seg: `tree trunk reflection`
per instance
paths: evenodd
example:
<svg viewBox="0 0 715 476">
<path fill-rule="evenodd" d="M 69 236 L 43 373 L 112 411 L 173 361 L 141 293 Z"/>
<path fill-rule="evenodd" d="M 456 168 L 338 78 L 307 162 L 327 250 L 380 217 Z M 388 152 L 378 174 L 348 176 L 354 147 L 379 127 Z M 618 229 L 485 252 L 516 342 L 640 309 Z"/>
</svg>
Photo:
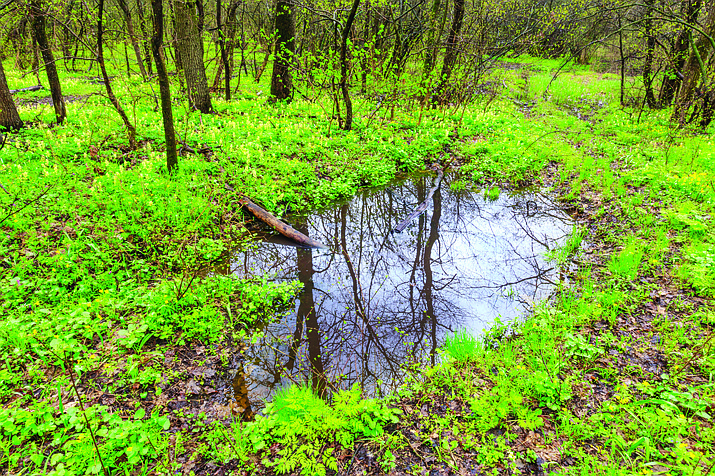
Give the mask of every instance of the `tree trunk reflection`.
<svg viewBox="0 0 715 476">
<path fill-rule="evenodd" d="M 424 200 L 435 179 L 423 177 L 362 195 L 333 209 L 293 218 L 293 224 L 303 233 L 331 246 L 331 252 L 267 243 L 232 259 L 232 272 L 247 277 L 273 270 L 276 280 L 298 280 L 304 285 L 293 312 L 262 328 L 262 337 L 246 351 L 246 358 L 254 365 L 248 386 L 257 397 L 269 397 L 274 388 L 293 382 L 309 382 L 318 394 L 359 383 L 367 394 L 389 392 L 398 386 L 406 365 L 438 362 L 436 351 L 445 337 L 460 327 L 477 334 L 488 328 L 496 316 L 503 320 L 516 318 L 536 300 L 547 298 L 557 277 L 542 255 L 571 232 L 571 220 L 545 197 L 534 193 L 504 194 L 496 201 L 485 201 L 481 194 L 451 191 L 449 176 L 442 180 L 447 186 L 436 189 L 427 212 L 411 223 L 402 233 L 391 233 L 392 228 Z"/>
</svg>

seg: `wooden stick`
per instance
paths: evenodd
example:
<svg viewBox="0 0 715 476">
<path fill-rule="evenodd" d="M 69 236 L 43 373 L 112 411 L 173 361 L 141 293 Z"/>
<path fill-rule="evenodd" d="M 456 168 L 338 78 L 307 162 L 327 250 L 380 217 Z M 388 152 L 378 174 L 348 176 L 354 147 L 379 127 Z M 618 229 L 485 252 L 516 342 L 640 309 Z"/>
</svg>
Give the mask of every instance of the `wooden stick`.
<svg viewBox="0 0 715 476">
<path fill-rule="evenodd" d="M 427 209 L 428 203 L 432 198 L 434 193 L 439 186 L 443 177 L 443 172 L 440 168 L 438 171 L 438 176 L 437 180 L 435 184 L 429 191 L 426 199 L 406 218 L 396 226 L 393 230 L 393 232 L 400 233 L 403 231 L 412 220 L 421 214 Z"/>
<path fill-rule="evenodd" d="M 282 235 L 302 245 L 314 248 L 328 249 L 328 247 L 296 230 L 287 224 L 279 220 L 274 216 L 254 203 L 246 197 L 242 197 L 238 202 L 243 206 L 257 218 L 265 223 Z"/>
</svg>

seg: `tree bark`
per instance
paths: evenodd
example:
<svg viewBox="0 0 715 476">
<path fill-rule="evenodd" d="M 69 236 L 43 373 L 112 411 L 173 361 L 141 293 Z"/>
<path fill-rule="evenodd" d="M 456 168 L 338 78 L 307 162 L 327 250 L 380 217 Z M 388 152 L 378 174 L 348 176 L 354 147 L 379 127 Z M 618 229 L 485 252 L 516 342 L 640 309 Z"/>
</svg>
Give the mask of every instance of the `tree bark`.
<svg viewBox="0 0 715 476">
<path fill-rule="evenodd" d="M 143 0 L 136 0 L 140 28 L 142 35 L 142 41 L 144 49 L 145 60 L 146 64 L 146 69 L 149 75 L 153 74 L 152 69 L 152 57 L 150 42 L 151 41 L 147 40 L 148 36 L 146 28 L 144 10 L 142 3 Z"/>
<path fill-rule="evenodd" d="M 221 34 L 223 35 L 225 52 L 228 64 L 226 64 L 232 78 L 234 69 L 233 52 L 235 41 L 236 29 L 235 14 L 240 2 L 235 0 L 231 0 L 227 12 L 226 18 L 221 29 Z M 212 89 L 219 89 L 221 79 L 224 69 L 223 56 L 222 61 L 218 67 L 214 79 Z M 240 85 L 240 67 L 239 65 L 238 76 L 238 82 Z M 230 101 L 230 93 L 227 97 Z M 230 86 L 230 79 L 228 83 Z"/>
<path fill-rule="evenodd" d="M 131 13 L 126 0 L 118 0 L 119 6 L 122 11 L 125 21 L 129 38 L 133 48 L 140 73 L 145 80 L 147 79 L 147 75 L 141 54 L 140 48 L 136 37 Z"/>
<path fill-rule="evenodd" d="M 252 214 L 257 218 L 269 226 L 282 235 L 302 245 L 315 248 L 327 249 L 327 246 L 305 235 L 284 222 L 280 220 L 262 208 L 258 206 L 246 197 L 242 197 L 238 202 L 243 206 Z"/>
<path fill-rule="evenodd" d="M 623 37 L 622 24 L 622 20 L 620 16 L 618 18 L 619 45 L 620 61 L 620 105 L 625 107 L 625 70 L 626 58 L 624 52 Z"/>
<path fill-rule="evenodd" d="M 437 16 L 441 7 L 441 0 L 433 0 L 431 11 L 428 20 L 427 37 L 425 45 L 425 55 L 423 67 L 423 83 L 426 84 L 428 76 L 430 75 L 434 67 L 438 40 L 436 40 L 437 36 Z"/>
<path fill-rule="evenodd" d="M 173 173 L 178 165 L 175 131 L 174 126 L 169 80 L 165 64 L 162 46 L 164 33 L 163 14 L 163 4 L 162 0 L 152 0 L 153 22 L 152 51 L 155 62 L 160 89 L 161 106 L 166 146 L 167 166 L 169 173 Z"/>
<path fill-rule="evenodd" d="M 35 34 L 34 27 L 33 29 L 32 24 L 30 24 L 31 43 L 32 53 L 32 61 L 31 68 L 37 80 L 37 81 L 41 86 L 41 81 L 39 72 L 40 66 L 40 59 L 39 48 Z"/>
<path fill-rule="evenodd" d="M 275 28 L 277 35 L 271 83 L 271 94 L 275 99 L 280 100 L 290 99 L 293 93 L 293 87 L 291 67 L 295 50 L 295 33 L 294 12 L 292 0 L 278 0 L 276 9 L 275 22 Z"/>
<path fill-rule="evenodd" d="M 453 17 L 452 23 L 449 32 L 446 45 L 446 51 L 438 84 L 435 95 L 433 98 L 433 104 L 443 102 L 444 89 L 451 75 L 459 53 L 457 46 L 458 38 L 460 34 L 462 27 L 464 15 L 464 0 L 454 0 Z"/>
<path fill-rule="evenodd" d="M 23 127 L 23 122 L 20 118 L 10 92 L 3 68 L 2 61 L 0 61 L 0 131 L 13 130 L 17 130 Z"/>
<path fill-rule="evenodd" d="M 191 107 L 203 113 L 209 113 L 213 111 L 203 59 L 204 54 L 201 33 L 196 12 L 196 0 L 174 0 L 174 6 L 176 21 L 177 49 L 184 72 Z"/>
<path fill-rule="evenodd" d="M 196 0 L 197 18 L 197 25 L 199 34 L 203 33 L 204 29 L 205 19 L 205 11 L 204 7 L 203 0 Z"/>
<path fill-rule="evenodd" d="M 686 61 L 689 44 L 689 39 L 690 27 L 683 25 L 677 38 L 673 50 L 671 54 L 670 63 L 667 67 L 665 76 L 661 90 L 659 100 L 661 107 L 667 107 L 673 102 L 678 92 L 682 82 L 682 74 Z M 696 20 L 701 7 L 701 0 L 684 0 L 681 11 L 685 13 L 687 24 L 694 24 Z"/>
<path fill-rule="evenodd" d="M 645 97 L 647 105 L 651 109 L 656 108 L 657 104 L 653 90 L 652 71 L 656 39 L 653 30 L 653 10 L 655 0 L 645 0 L 646 8 L 644 26 L 646 38 L 646 56 L 643 69 L 643 79 L 645 90 Z"/>
<path fill-rule="evenodd" d="M 47 39 L 46 30 L 46 13 L 43 8 L 40 0 L 31 0 L 30 5 L 30 14 L 32 21 L 32 26 L 44 63 L 52 98 L 58 124 L 62 124 L 67 115 L 65 102 L 63 97 L 54 57 Z"/>
<path fill-rule="evenodd" d="M 110 79 L 107 72 L 103 54 L 103 18 L 104 0 L 99 0 L 98 11 L 97 34 L 97 58 L 107 93 L 112 104 L 117 111 L 127 129 L 129 143 L 131 150 L 137 149 L 136 132 L 135 128 L 127 116 L 112 89 Z M 142 59 L 139 57 L 140 65 Z"/>
<path fill-rule="evenodd" d="M 226 48 L 226 41 L 222 23 L 222 9 L 221 0 L 216 0 L 217 7 L 216 14 L 217 29 L 219 45 L 220 49 L 221 61 L 222 66 L 225 71 L 225 98 L 227 101 L 231 99 L 231 91 L 230 87 L 231 71 L 228 59 L 228 56 Z"/>
<path fill-rule="evenodd" d="M 707 36 L 700 34 L 697 42 L 690 31 L 691 53 L 683 70 L 683 83 L 677 98 L 676 105 L 673 115 L 673 119 L 677 121 L 680 125 L 684 125 L 688 120 L 688 114 L 695 102 L 697 101 L 696 92 L 698 85 L 702 78 L 704 83 L 709 78 L 703 77 L 703 68 L 707 74 L 708 65 L 704 63 L 709 56 L 713 48 L 709 37 L 715 36 L 715 7 L 711 7 L 702 28 Z"/>
<path fill-rule="evenodd" d="M 342 34 L 340 50 L 340 62 L 341 72 L 339 85 L 345 105 L 345 120 L 342 128 L 347 131 L 351 131 L 353 119 L 353 111 L 352 104 L 347 83 L 348 72 L 347 49 L 347 44 L 351 29 L 359 6 L 360 0 L 353 0 L 352 6 L 344 27 Z"/>
</svg>

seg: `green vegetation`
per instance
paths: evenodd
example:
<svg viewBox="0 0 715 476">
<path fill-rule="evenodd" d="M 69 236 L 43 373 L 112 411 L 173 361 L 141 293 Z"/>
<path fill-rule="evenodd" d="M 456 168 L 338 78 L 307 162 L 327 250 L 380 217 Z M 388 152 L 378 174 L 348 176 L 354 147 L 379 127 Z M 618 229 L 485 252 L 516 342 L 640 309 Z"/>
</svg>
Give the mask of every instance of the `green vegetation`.
<svg viewBox="0 0 715 476">
<path fill-rule="evenodd" d="M 376 99 L 368 93 L 355 97 L 353 131 L 339 130 L 330 117 L 331 97 L 272 105 L 261 97 L 268 84 L 244 84 L 230 103 L 214 97 L 215 115 L 202 115 L 177 105 L 175 117 L 182 155 L 177 173 L 167 174 L 160 114 L 148 83 L 117 76 L 114 85 L 137 128 L 141 147 L 129 152 L 123 126 L 97 85 L 62 72 L 64 93 L 82 98 L 68 104 L 68 117 L 62 126 L 49 126 L 55 115 L 50 106 L 21 105 L 19 111 L 28 127 L 8 137 L 0 153 L 0 309 L 0 466 L 10 474 L 165 474 L 200 465 L 224 465 L 237 474 L 330 474 L 350 468 L 356 458 L 374 462 L 371 472 L 421 474 L 421 468 L 476 469 L 484 474 L 522 474 L 540 469 L 569 474 L 712 474 L 715 463 L 715 389 L 714 310 L 707 299 L 715 293 L 715 234 L 710 224 L 715 200 L 713 126 L 704 134 L 671 127 L 668 109 L 640 116 L 636 109 L 618 105 L 619 78 L 571 65 L 551 82 L 558 61 L 512 58 L 524 71 L 495 69 L 493 80 L 502 85 L 496 98 L 483 95 L 469 105 L 422 110 L 413 102 L 374 114 Z M 491 200 L 510 187 L 532 184 L 552 189 L 577 216 L 581 226 L 550 258 L 566 275 L 551 301 L 542 303 L 522 322 L 495 326 L 482 337 L 460 331 L 445 343 L 443 363 L 414 371 L 398 395 L 366 400 L 359 387 L 333 392 L 328 402 L 300 384 L 286 388 L 251 422 L 168 409 L 164 389 L 193 377 L 178 361 L 229 360 L 229 342 L 256 339 L 262 325 L 292 306 L 301 284 L 239 279 L 216 271 L 232 248 L 250 246 L 250 233 L 237 201 L 243 193 L 276 214 L 327 206 L 356 193 L 362 187 L 384 185 L 399 175 L 421 170 L 434 163 L 453 166 L 460 173 L 452 188 L 480 187 Z M 34 82 L 8 66 L 5 73 L 16 88 Z M 17 94 L 24 102 L 47 95 L 41 91 Z"/>
</svg>

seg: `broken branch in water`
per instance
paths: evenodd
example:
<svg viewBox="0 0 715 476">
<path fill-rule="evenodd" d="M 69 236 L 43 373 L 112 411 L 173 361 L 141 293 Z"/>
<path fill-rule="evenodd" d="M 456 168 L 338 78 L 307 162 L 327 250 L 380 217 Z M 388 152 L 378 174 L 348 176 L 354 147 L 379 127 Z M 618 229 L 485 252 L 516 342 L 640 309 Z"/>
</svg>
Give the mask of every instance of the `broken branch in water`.
<svg viewBox="0 0 715 476">
<path fill-rule="evenodd" d="M 443 177 L 443 171 L 438 169 L 438 175 L 437 180 L 435 184 L 429 191 L 426 199 L 409 215 L 393 229 L 394 232 L 401 233 L 413 219 L 417 217 L 421 214 L 427 209 L 428 203 L 431 200 L 434 193 L 440 185 Z"/>
<path fill-rule="evenodd" d="M 289 225 L 281 221 L 271 214 L 254 203 L 246 197 L 242 197 L 238 202 L 243 206 L 253 215 L 282 235 L 298 243 L 309 247 L 327 249 L 328 247 L 296 230 Z"/>
</svg>

